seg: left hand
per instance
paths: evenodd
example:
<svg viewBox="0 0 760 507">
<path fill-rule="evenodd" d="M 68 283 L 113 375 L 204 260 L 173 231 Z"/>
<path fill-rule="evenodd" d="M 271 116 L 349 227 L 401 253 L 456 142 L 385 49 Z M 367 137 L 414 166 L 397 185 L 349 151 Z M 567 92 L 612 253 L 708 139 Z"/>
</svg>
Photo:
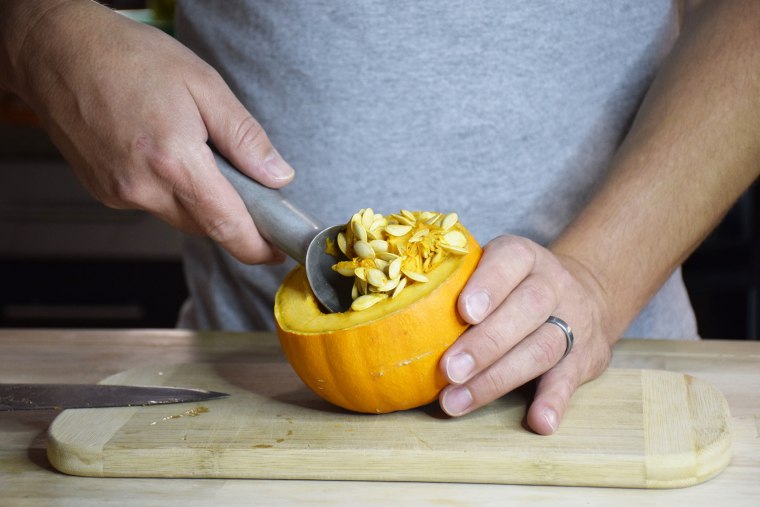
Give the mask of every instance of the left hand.
<svg viewBox="0 0 760 507">
<path fill-rule="evenodd" d="M 580 385 L 600 375 L 610 365 L 612 341 L 604 331 L 605 299 L 592 273 L 581 264 L 568 257 L 555 256 L 551 251 L 525 238 L 513 236 L 500 236 L 486 245 L 478 267 L 459 296 L 458 311 L 463 319 L 473 325 L 445 352 L 439 366 L 451 384 L 444 389 L 439 397 L 441 406 L 448 415 L 457 416 L 466 414 L 534 379 L 539 378 L 535 396 L 527 414 L 527 424 L 536 433 L 547 435 L 556 430 L 575 391 Z M 551 314 L 570 324 L 576 341 L 569 355 L 561 360 L 566 348 L 566 339 L 563 331 L 555 325 L 545 323 Z"/>
</svg>

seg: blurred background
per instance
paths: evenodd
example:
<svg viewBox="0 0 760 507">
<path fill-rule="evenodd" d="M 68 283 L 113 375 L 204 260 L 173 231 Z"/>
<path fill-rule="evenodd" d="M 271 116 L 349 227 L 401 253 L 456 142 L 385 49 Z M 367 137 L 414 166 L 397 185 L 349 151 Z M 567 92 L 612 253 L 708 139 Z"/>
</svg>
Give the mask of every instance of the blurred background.
<svg viewBox="0 0 760 507">
<path fill-rule="evenodd" d="M 34 114 L 14 96 L 0 91 L 0 327 L 156 328 L 174 326 L 178 311 L 187 294 L 181 267 L 179 234 L 152 216 L 137 211 L 111 210 L 94 201 L 83 188 L 38 125 Z M 757 181 L 741 198 L 718 227 L 684 265 L 684 275 L 697 315 L 700 334 L 706 338 L 760 340 L 760 185 Z M 118 1 L 105 3 L 118 9 L 129 9 L 125 14 L 171 33 L 172 1 Z"/>
</svg>

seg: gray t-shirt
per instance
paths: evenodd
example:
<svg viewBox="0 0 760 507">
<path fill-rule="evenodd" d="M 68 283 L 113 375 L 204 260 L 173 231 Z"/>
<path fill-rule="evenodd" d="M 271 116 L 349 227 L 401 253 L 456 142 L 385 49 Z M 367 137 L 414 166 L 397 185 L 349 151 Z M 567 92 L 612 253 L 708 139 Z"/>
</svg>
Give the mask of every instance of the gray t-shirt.
<svg viewBox="0 0 760 507">
<path fill-rule="evenodd" d="M 621 141 L 656 70 L 678 34 L 678 2 L 629 0 L 560 2 L 511 2 L 476 0 L 402 2 L 382 0 L 293 0 L 259 1 L 234 0 L 222 2 L 180 1 L 177 14 L 177 36 L 221 73 L 236 94 L 267 131 L 276 147 L 296 170 L 296 179 L 283 192 L 328 224 L 345 222 L 361 207 L 388 214 L 403 208 L 455 212 L 483 245 L 500 234 L 520 234 L 545 245 L 558 235 L 590 198 Z M 293 262 L 278 267 L 241 265 L 207 239 L 186 238 L 185 263 L 191 297 L 180 318 L 180 327 L 272 330 L 273 294 Z M 697 338 L 695 321 L 679 269 L 626 332 L 626 337 Z"/>
</svg>

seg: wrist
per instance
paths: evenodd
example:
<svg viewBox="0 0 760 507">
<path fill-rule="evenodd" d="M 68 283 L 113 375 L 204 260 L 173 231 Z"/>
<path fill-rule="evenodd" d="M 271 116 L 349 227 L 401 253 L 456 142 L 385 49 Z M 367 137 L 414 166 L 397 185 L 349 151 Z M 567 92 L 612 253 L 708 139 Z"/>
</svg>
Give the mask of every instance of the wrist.
<svg viewBox="0 0 760 507">
<path fill-rule="evenodd" d="M 44 0 L 38 1 L 18 0 L 5 0 L 0 3 L 0 86 L 5 88 L 19 95 L 23 95 L 28 83 L 27 71 L 30 63 L 34 66 L 36 59 L 34 53 L 39 39 L 38 34 L 43 33 L 47 34 L 43 27 L 48 19 L 65 4 L 70 3 L 70 0 Z"/>
<path fill-rule="evenodd" d="M 585 290 L 587 296 L 584 302 L 591 316 L 593 333 L 601 336 L 605 343 L 612 345 L 624 331 L 627 324 L 620 325 L 621 322 L 628 322 L 618 316 L 613 315 L 614 309 L 610 303 L 612 299 L 609 293 L 590 267 L 585 263 L 573 256 L 561 252 L 553 251 L 552 253 L 558 258 L 565 268 Z"/>
</svg>

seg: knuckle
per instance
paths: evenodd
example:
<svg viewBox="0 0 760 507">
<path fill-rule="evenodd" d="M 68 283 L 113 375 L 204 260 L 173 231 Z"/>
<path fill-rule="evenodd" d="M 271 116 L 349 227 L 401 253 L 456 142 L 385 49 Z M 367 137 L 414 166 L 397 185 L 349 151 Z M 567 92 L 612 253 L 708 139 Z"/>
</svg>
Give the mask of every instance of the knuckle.
<svg viewBox="0 0 760 507">
<path fill-rule="evenodd" d="M 483 329 L 479 329 L 479 338 L 476 344 L 477 349 L 474 351 L 481 360 L 487 363 L 492 362 L 499 357 L 504 354 L 508 340 L 504 331 L 501 327 L 491 326 L 484 326 Z"/>
<path fill-rule="evenodd" d="M 152 169 L 155 175 L 161 180 L 167 182 L 174 182 L 180 179 L 183 169 L 183 163 L 177 156 L 167 153 L 163 153 L 151 160 L 150 163 Z"/>
<path fill-rule="evenodd" d="M 505 368 L 491 367 L 480 376 L 477 393 L 480 395 L 478 397 L 485 401 L 495 398 L 507 392 L 510 384 L 510 377 L 509 373 Z"/>
<path fill-rule="evenodd" d="M 564 338 L 560 339 L 548 330 L 541 329 L 537 333 L 537 339 L 531 346 L 528 351 L 534 363 L 545 365 L 554 365 L 563 354 L 566 346 L 566 342 Z"/>
<path fill-rule="evenodd" d="M 144 195 L 149 191 L 157 191 L 156 182 L 160 188 L 177 190 L 187 178 L 184 177 L 185 165 L 182 154 L 171 147 L 176 144 L 168 140 L 160 141 L 156 139 L 150 139 L 146 134 L 137 137 L 134 143 L 133 164 L 132 170 L 127 172 L 128 176 L 118 181 L 115 190 L 120 197 L 128 202 L 135 203 L 145 200 Z"/>
<path fill-rule="evenodd" d="M 109 188 L 107 192 L 103 194 L 100 200 L 107 206 L 114 208 L 141 208 L 142 200 L 142 186 L 135 179 L 127 177 L 118 177 L 111 180 Z"/>
<path fill-rule="evenodd" d="M 220 216 L 207 219 L 204 229 L 209 238 L 220 244 L 227 244 L 239 237 L 241 228 L 239 221 L 234 220 L 228 216 Z"/>
<path fill-rule="evenodd" d="M 174 150 L 163 146 L 154 146 L 151 150 L 144 152 L 145 162 L 148 166 L 148 170 L 159 179 L 166 182 L 174 182 L 179 180 L 184 166 L 182 159 Z"/>
<path fill-rule="evenodd" d="M 520 278 L 525 276 L 532 271 L 536 261 L 536 253 L 535 244 L 531 241 L 522 237 L 509 235 L 505 235 L 497 238 L 487 244 L 484 250 L 484 258 L 488 258 L 490 262 L 496 265 L 496 272 L 508 280 L 513 284 Z"/>
<path fill-rule="evenodd" d="M 502 246 L 510 251 L 510 256 L 522 259 L 527 259 L 531 260 L 535 258 L 536 253 L 534 243 L 530 240 L 521 236 L 509 235 L 505 235 L 500 238 L 500 242 Z"/>
<path fill-rule="evenodd" d="M 552 291 L 544 284 L 540 284 L 535 281 L 526 280 L 521 284 L 520 289 L 517 295 L 517 302 L 524 315 L 532 315 L 545 313 L 546 309 L 553 307 L 556 299 Z"/>
<path fill-rule="evenodd" d="M 225 83 L 222 77 L 216 69 L 202 60 L 199 59 L 194 61 L 193 74 L 193 78 L 202 82 L 207 86 L 218 86 Z"/>
<path fill-rule="evenodd" d="M 269 140 L 260 124 L 250 115 L 246 115 L 238 124 L 236 129 L 234 138 L 236 139 L 237 148 L 242 149 L 257 149 L 263 146 L 269 145 Z"/>
<path fill-rule="evenodd" d="M 554 275 L 553 278 L 554 281 L 561 291 L 565 292 L 576 283 L 575 279 L 569 270 L 565 269 L 565 268 L 561 266 Z"/>
</svg>

